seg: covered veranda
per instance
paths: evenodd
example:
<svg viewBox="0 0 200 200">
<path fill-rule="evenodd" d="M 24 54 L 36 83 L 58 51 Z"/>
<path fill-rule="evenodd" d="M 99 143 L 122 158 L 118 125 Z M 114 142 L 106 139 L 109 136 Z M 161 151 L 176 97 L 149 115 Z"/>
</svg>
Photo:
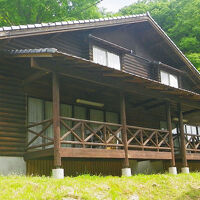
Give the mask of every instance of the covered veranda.
<svg viewBox="0 0 200 200">
<path fill-rule="evenodd" d="M 13 55 L 18 62 L 22 62 L 27 64 L 24 68 L 27 72 L 24 78 L 25 89 L 28 96 L 45 98 L 47 92 L 49 97 L 52 95 L 53 114 L 51 118 L 28 125 L 28 133 L 34 135 L 27 143 L 27 151 L 24 156 L 25 160 L 38 159 L 49 157 L 54 157 L 54 168 L 60 168 L 62 158 L 91 158 L 114 159 L 123 159 L 124 163 L 123 168 L 129 169 L 129 159 L 162 159 L 171 161 L 171 167 L 175 167 L 175 163 L 174 144 L 172 130 L 172 118 L 179 118 L 179 131 L 181 140 L 181 156 L 183 160 L 183 167 L 187 167 L 187 159 L 190 159 L 186 150 L 187 145 L 183 127 L 183 119 L 193 113 L 198 113 L 199 107 L 200 95 L 182 89 L 178 89 L 163 85 L 156 81 L 151 80 L 99 65 L 87 60 L 56 51 L 53 52 L 33 53 L 21 53 Z M 104 109 L 112 110 L 117 113 L 120 113 L 118 123 L 102 121 L 96 121 L 63 116 L 60 113 L 60 104 L 65 101 L 72 103 L 79 99 L 86 99 L 91 102 L 104 104 Z M 160 121 L 167 121 L 167 130 L 160 130 Z M 199 159 L 198 151 L 199 145 L 195 145 L 196 150 L 193 154 L 195 153 L 195 158 Z M 198 115 L 196 114 L 190 123 L 198 123 Z M 35 145 L 31 144 L 40 137 L 42 143 Z M 53 127 L 52 135 L 46 134 L 47 129 Z M 43 127 L 38 133 L 33 127 L 41 126 Z M 66 131 L 62 135 L 61 132 L 63 126 Z M 52 81 L 52 88 L 48 83 Z M 41 87 L 37 85 L 42 82 Z M 42 85 L 44 85 L 44 94 Z"/>
</svg>

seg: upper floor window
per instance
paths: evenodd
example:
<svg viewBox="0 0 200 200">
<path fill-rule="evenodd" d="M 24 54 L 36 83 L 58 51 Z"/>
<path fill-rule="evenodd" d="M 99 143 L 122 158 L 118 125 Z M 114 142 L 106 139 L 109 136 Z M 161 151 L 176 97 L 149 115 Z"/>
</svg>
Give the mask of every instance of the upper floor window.
<svg viewBox="0 0 200 200">
<path fill-rule="evenodd" d="M 162 83 L 166 85 L 172 86 L 173 87 L 178 88 L 178 77 L 176 75 L 168 73 L 168 72 L 160 70 L 162 71 L 160 71 L 161 83 Z"/>
<path fill-rule="evenodd" d="M 100 48 L 96 46 L 93 46 L 93 61 L 96 63 L 107 66 L 113 68 L 120 70 L 121 70 L 120 60 L 120 56 L 116 54 L 110 52 L 104 49 Z"/>
</svg>

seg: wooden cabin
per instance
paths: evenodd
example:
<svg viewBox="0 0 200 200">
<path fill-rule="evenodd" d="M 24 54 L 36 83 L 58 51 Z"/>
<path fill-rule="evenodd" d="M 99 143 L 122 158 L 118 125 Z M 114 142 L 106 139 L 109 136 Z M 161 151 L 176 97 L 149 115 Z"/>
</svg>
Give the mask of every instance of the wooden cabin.
<svg viewBox="0 0 200 200">
<path fill-rule="evenodd" d="M 53 169 L 64 169 L 66 175 L 75 175 L 84 173 L 110 175 L 121 175 L 121 168 L 130 174 L 130 168 L 133 173 L 166 171 L 169 166 L 172 171 L 177 167 L 185 172 L 200 169 L 200 74 L 173 42 L 148 14 L 108 18 L 14 26 L 0 28 L 0 174 L 17 173 L 39 175 L 50 175 Z"/>
</svg>

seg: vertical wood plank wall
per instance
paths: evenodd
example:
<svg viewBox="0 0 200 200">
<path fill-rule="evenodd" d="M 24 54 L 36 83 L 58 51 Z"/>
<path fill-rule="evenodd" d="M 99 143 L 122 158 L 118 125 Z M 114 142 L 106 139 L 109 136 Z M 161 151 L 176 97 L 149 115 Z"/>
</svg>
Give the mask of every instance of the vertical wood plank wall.
<svg viewBox="0 0 200 200">
<path fill-rule="evenodd" d="M 110 160 L 102 159 L 68 159 L 66 160 L 62 160 L 62 168 L 64 168 L 66 177 L 67 176 L 74 176 L 82 174 L 100 175 L 111 175 L 120 176 L 121 174 L 122 164 L 122 160 L 118 159 L 108 159 Z M 26 160 L 27 168 L 27 175 L 40 175 L 50 176 L 53 168 L 53 160 L 28 160 L 27 162 Z"/>
</svg>

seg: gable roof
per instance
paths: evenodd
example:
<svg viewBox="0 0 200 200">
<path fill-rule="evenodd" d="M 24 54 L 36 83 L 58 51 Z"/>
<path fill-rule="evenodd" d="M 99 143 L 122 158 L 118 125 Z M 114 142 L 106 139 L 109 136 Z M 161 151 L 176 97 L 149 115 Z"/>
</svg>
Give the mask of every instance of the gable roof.
<svg viewBox="0 0 200 200">
<path fill-rule="evenodd" d="M 200 81 L 200 73 L 175 44 L 167 35 L 162 29 L 154 20 L 150 15 L 148 11 L 147 13 L 143 14 L 136 15 L 122 16 L 105 18 L 95 19 L 83 20 L 67 21 L 51 23 L 31 24 L 15 26 L 5 27 L 1 27 L 0 30 L 0 40 L 3 39 L 21 37 L 36 35 L 40 35 L 52 33 L 63 32 L 88 29 L 105 27 L 121 25 L 134 23 L 145 22 L 145 21 L 150 23 L 158 32 L 179 56 L 186 65 L 199 81 Z"/>
<path fill-rule="evenodd" d="M 76 30 L 86 29 L 102 27 L 118 25 L 123 24 L 133 23 L 141 21 L 147 21 L 148 19 L 148 14 L 138 14 L 140 15 L 136 15 L 122 16 L 105 18 L 95 19 L 84 20 L 66 21 L 51 23 L 32 24 L 13 26 L 5 27 L 1 27 L 0 30 L 0 39 L 15 37 L 32 35 L 33 34 L 45 34 L 53 32 L 53 33 L 58 32 L 62 32 Z"/>
</svg>

